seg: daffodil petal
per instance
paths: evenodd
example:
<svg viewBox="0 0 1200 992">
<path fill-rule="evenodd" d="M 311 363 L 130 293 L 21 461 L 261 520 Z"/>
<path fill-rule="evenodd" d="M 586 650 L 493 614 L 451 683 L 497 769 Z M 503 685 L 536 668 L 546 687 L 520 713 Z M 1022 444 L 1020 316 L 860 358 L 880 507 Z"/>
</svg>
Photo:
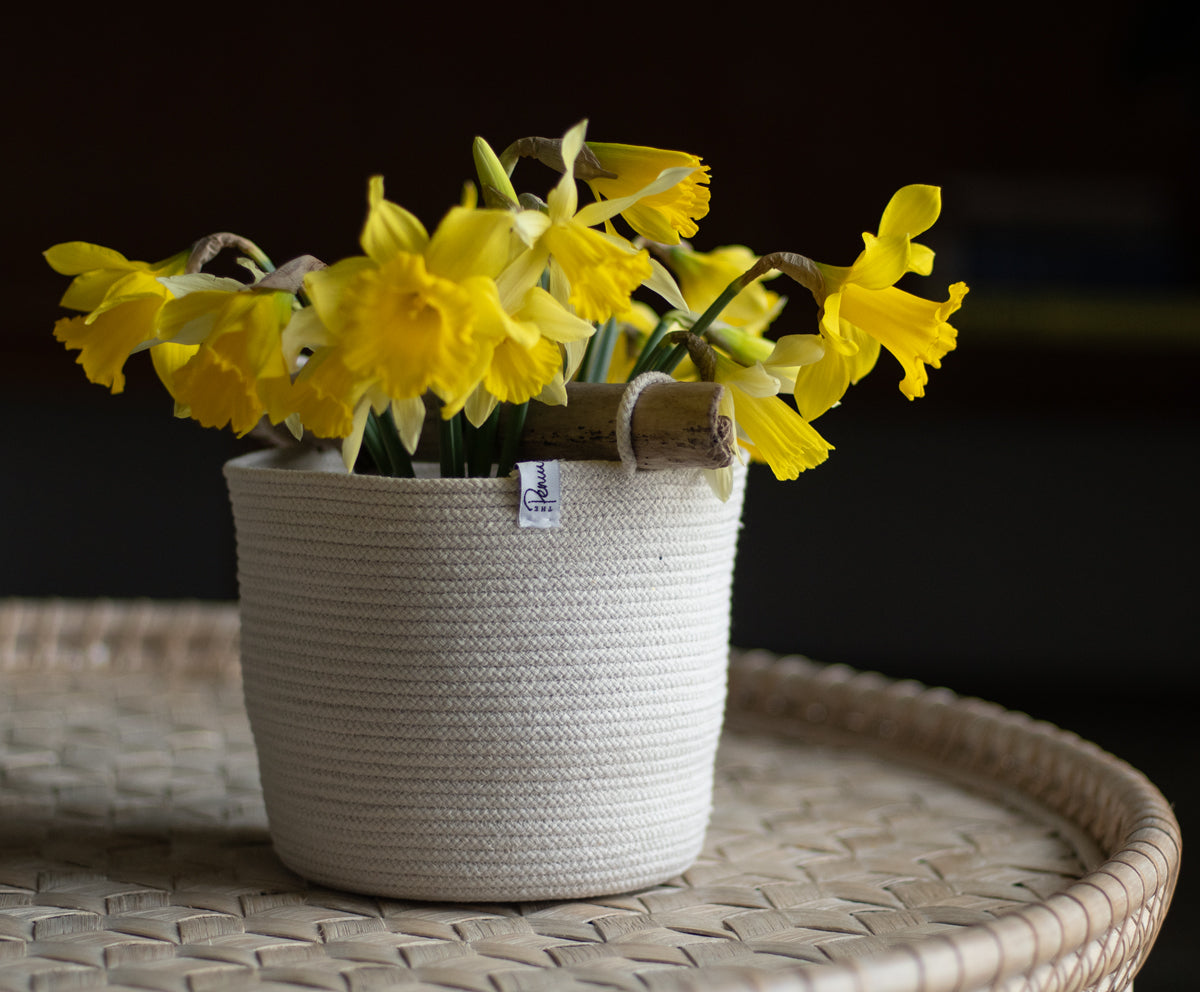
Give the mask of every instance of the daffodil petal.
<svg viewBox="0 0 1200 992">
<path fill-rule="evenodd" d="M 304 289 L 321 320 L 332 330 L 338 331 L 341 326 L 342 313 L 339 304 L 347 287 L 361 275 L 376 268 L 375 264 L 368 256 L 351 256 L 325 268 L 308 273 L 304 279 Z"/>
<path fill-rule="evenodd" d="M 476 427 L 481 427 L 487 420 L 499 402 L 495 396 L 491 395 L 481 382 L 472 393 L 464 405 L 463 412 L 471 424 Z"/>
<path fill-rule="evenodd" d="M 931 274 L 934 261 L 935 253 L 926 246 L 915 243 L 910 244 L 908 267 L 909 271 L 926 276 Z"/>
<path fill-rule="evenodd" d="M 235 279 L 201 272 L 157 277 L 157 282 L 164 286 L 174 297 L 179 298 L 197 291 L 212 291 L 237 292 L 247 287 L 245 284 Z"/>
<path fill-rule="evenodd" d="M 445 278 L 460 280 L 476 275 L 497 276 L 508 262 L 513 217 L 508 211 L 455 207 L 450 210 L 439 224 L 425 248 L 426 265 L 429 271 Z"/>
<path fill-rule="evenodd" d="M 535 397 L 537 401 L 549 406 L 567 405 L 568 399 L 563 375 L 560 373 L 543 387 L 542 391 Z"/>
<path fill-rule="evenodd" d="M 507 309 L 517 306 L 529 289 L 537 285 L 547 265 L 549 254 L 544 246 L 520 253 L 497 277 L 496 284 L 502 303 Z"/>
<path fill-rule="evenodd" d="M 589 339 L 596 330 L 593 325 L 569 312 L 548 292 L 538 287 L 533 287 L 527 293 L 520 308 L 514 316 L 521 321 L 526 321 L 535 327 L 540 335 L 557 342 L 579 341 Z"/>
<path fill-rule="evenodd" d="M 654 292 L 667 302 L 672 308 L 687 312 L 689 308 L 680 288 L 671 274 L 657 259 L 650 257 L 651 277 L 642 284 L 648 289 Z"/>
<path fill-rule="evenodd" d="M 429 240 L 427 232 L 418 218 L 400 206 L 384 198 L 384 177 L 377 175 L 370 178 L 368 193 L 368 216 L 360 236 L 360 243 L 365 253 L 378 264 L 382 264 L 399 252 L 419 253 Z"/>
<path fill-rule="evenodd" d="M 343 463 L 348 473 L 353 473 L 359 454 L 366 425 L 371 408 L 371 404 L 363 399 L 354 410 L 351 430 L 343 440 L 342 449 Z"/>
<path fill-rule="evenodd" d="M 893 236 L 913 239 L 929 229 L 937 220 L 941 209 L 941 188 L 936 186 L 915 184 L 903 187 L 894 194 L 883 212 L 878 232 L 879 237 Z"/>
<path fill-rule="evenodd" d="M 410 455 L 415 453 L 426 416 L 425 403 L 419 396 L 407 399 L 391 401 L 391 410 L 394 422 L 401 442 Z"/>
<path fill-rule="evenodd" d="M 705 469 L 704 474 L 712 492 L 721 502 L 727 502 L 732 493 L 733 483 L 733 466 L 727 466 L 719 469 Z"/>
<path fill-rule="evenodd" d="M 587 124 L 586 120 L 574 126 L 563 137 L 560 148 L 564 167 L 564 171 L 559 181 L 547 198 L 547 202 L 551 220 L 561 221 L 574 217 L 578 204 L 578 194 L 574 177 L 574 164 L 582 147 Z"/>
<path fill-rule="evenodd" d="M 305 350 L 315 350 L 332 344 L 334 340 L 332 333 L 321 321 L 314 307 L 308 306 L 295 312 L 282 332 L 281 346 L 289 368 L 296 370 L 301 352 Z"/>
<path fill-rule="evenodd" d="M 719 373 L 718 381 L 735 387 L 748 396 L 756 397 L 775 396 L 779 391 L 779 381 L 766 371 L 761 363 L 746 367 L 741 366 L 719 357 L 718 362 Z"/>
<path fill-rule="evenodd" d="M 130 267 L 132 263 L 122 254 L 114 250 L 98 245 L 80 241 L 57 244 L 46 250 L 43 255 L 50 266 L 58 273 L 72 276 L 96 269 L 122 269 Z"/>
<path fill-rule="evenodd" d="M 815 363 L 825 355 L 826 347 L 820 335 L 785 335 L 778 340 L 770 354 L 762 363 L 766 366 L 803 366 Z"/>
<path fill-rule="evenodd" d="M 849 370 L 846 358 L 830 348 L 820 361 L 798 368 L 794 381 L 793 392 L 798 412 L 807 421 L 814 421 L 838 403 L 845 394 L 850 384 Z"/>
<path fill-rule="evenodd" d="M 891 286 L 908 270 L 910 243 L 907 238 L 900 236 L 876 237 L 864 232 L 863 237 L 865 248 L 852 267 L 850 281 L 866 290 L 880 290 Z"/>
<path fill-rule="evenodd" d="M 522 210 L 513 215 L 513 230 L 527 246 L 532 246 L 552 223 L 549 215 L 539 210 Z"/>
<path fill-rule="evenodd" d="M 171 342 L 158 342 L 149 350 L 154 369 L 160 380 L 169 393 L 174 396 L 174 374 L 192 358 L 198 349 L 196 345 L 182 345 Z"/>
<path fill-rule="evenodd" d="M 611 218 L 624 211 L 641 199 L 664 191 L 673 187 L 696 171 L 696 167 L 685 166 L 666 169 L 653 181 L 634 193 L 626 196 L 607 200 L 596 201 L 581 208 L 575 216 L 576 221 L 587 226 L 593 226 Z"/>
<path fill-rule="evenodd" d="M 496 348 L 483 383 L 488 392 L 503 402 L 519 404 L 532 399 L 562 372 L 562 356 L 559 346 L 547 338 L 539 337 L 532 347 L 525 347 L 511 339 L 501 342 Z"/>
</svg>

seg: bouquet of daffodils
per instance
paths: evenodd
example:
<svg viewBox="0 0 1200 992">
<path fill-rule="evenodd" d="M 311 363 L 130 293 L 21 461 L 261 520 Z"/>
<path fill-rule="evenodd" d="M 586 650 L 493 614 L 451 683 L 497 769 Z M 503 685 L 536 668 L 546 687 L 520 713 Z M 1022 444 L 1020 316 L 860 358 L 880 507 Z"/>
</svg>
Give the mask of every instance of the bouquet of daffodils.
<svg viewBox="0 0 1200 992">
<path fill-rule="evenodd" d="M 744 245 L 699 252 L 687 242 L 709 209 L 709 166 L 690 153 L 585 140 L 586 121 L 557 139 L 525 138 L 498 154 L 478 137 L 472 150 L 477 178 L 431 233 L 415 215 L 386 198 L 382 176 L 370 179 L 361 254 L 327 265 L 307 255 L 276 266 L 254 242 L 229 233 L 211 235 L 159 263 L 130 261 L 116 251 L 83 242 L 59 243 L 44 254 L 55 271 L 74 278 L 60 303 L 85 314 L 57 321 L 54 336 L 78 355 L 89 380 L 121 392 L 126 358 L 146 349 L 178 415 L 244 435 L 262 423 L 286 426 L 293 436 L 340 440 L 345 468 L 408 476 L 427 420 L 436 427 L 442 475 L 507 475 L 512 469 L 529 403 L 564 406 L 572 383 L 622 383 L 650 373 L 720 384 L 719 411 L 732 423 L 737 453 L 765 462 L 781 480 L 824 462 L 831 447 L 811 424 L 875 365 L 882 345 L 899 361 L 904 373 L 899 389 L 910 399 L 923 395 L 928 373 L 956 343 L 950 319 L 968 289 L 956 282 L 942 303 L 914 296 L 893 285 L 906 273 L 930 274 L 934 253 L 912 240 L 933 225 L 941 210 L 938 187 L 906 185 L 886 205 L 876 234 L 863 233 L 864 249 L 850 266 L 831 266 L 788 251 L 758 257 Z M 813 333 L 767 335 L 787 300 L 762 284 L 783 273 L 809 291 L 817 304 Z M 562 174 L 543 199 L 513 185 L 515 166 L 530 157 Z M 235 250 L 247 273 L 244 281 L 205 273 L 202 267 L 224 249 Z M 715 492 L 729 494 L 732 452 L 726 466 L 708 470 Z M 580 206 L 580 182 L 592 195 Z"/>
</svg>

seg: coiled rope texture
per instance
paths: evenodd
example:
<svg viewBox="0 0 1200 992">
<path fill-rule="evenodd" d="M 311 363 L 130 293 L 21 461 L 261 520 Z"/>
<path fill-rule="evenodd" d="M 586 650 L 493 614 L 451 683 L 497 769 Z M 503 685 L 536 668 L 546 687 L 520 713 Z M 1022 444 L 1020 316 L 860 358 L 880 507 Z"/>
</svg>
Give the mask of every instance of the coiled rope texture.
<svg viewBox="0 0 1200 992">
<path fill-rule="evenodd" d="M 345 475 L 334 454 L 296 456 L 271 450 L 238 458 L 225 467 L 237 530 L 244 683 L 273 839 L 282 860 L 317 882 L 380 895 L 447 900 L 558 899 L 625 890 L 664 880 L 687 867 L 700 851 L 710 809 L 712 764 L 724 706 L 731 579 L 744 481 L 740 471 L 728 503 L 716 500 L 699 470 L 626 473 L 619 462 L 562 462 L 562 528 L 550 530 L 518 528 L 516 479 L 401 479 Z"/>
</svg>

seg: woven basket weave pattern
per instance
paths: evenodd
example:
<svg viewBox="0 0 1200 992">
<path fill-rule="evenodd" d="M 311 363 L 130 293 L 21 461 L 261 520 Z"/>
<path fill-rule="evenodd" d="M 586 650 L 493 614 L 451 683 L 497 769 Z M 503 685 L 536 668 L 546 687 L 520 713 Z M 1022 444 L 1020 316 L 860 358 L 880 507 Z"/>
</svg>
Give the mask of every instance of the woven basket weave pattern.
<svg viewBox="0 0 1200 992">
<path fill-rule="evenodd" d="M 285 862 L 314 880 L 375 894 L 442 899 L 543 899 L 591 895 L 650 884 L 682 871 L 700 851 L 709 812 L 713 757 L 723 715 L 731 578 L 742 492 L 723 505 L 694 470 L 627 475 L 613 463 L 562 463 L 563 527 L 550 531 L 517 527 L 517 480 L 382 479 L 278 466 L 275 453 L 238 458 L 227 470 L 237 529 L 245 687 L 275 844 Z"/>
<path fill-rule="evenodd" d="M 10 601 L 0 609 L 0 990 L 110 986 L 159 990 L 404 988 L 416 992 L 696 990 L 700 992 L 1119 992 L 1128 988 L 1155 939 L 1179 875 L 1180 831 L 1163 797 L 1138 772 L 1070 734 L 950 692 L 761 653 L 738 654 L 731 670 L 730 717 L 754 733 L 728 732 L 718 757 L 716 810 L 701 858 L 685 875 L 649 889 L 580 902 L 458 906 L 362 897 L 307 884 L 287 871 L 272 854 L 237 672 L 237 614 L 228 606 Z"/>
</svg>

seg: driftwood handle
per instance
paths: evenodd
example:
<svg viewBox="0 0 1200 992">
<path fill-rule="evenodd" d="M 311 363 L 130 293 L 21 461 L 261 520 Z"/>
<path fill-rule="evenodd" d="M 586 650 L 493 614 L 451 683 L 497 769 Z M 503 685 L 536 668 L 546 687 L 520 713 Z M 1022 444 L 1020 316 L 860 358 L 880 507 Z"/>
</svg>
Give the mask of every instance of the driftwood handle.
<svg viewBox="0 0 1200 992">
<path fill-rule="evenodd" d="M 731 465 L 735 457 L 733 423 L 718 412 L 724 387 L 710 382 L 667 382 L 647 385 L 638 396 L 631 422 L 631 441 L 639 471 L 686 467 L 719 468 Z M 554 407 L 535 401 L 530 402 L 517 456 L 520 460 L 559 459 L 619 461 L 615 421 L 626 384 L 568 383 L 568 404 Z M 416 454 L 417 460 L 436 460 L 439 451 L 437 411 L 430 409 Z"/>
<path fill-rule="evenodd" d="M 719 408 L 724 387 L 714 383 L 661 383 L 647 385 L 638 397 L 631 421 L 631 440 L 639 471 L 683 467 L 719 468 L 731 465 L 735 456 L 733 426 L 729 418 L 720 415 Z M 551 407 L 535 402 L 530 404 L 519 457 L 594 460 L 619 460 L 615 428 L 617 412 L 626 385 L 574 383 L 567 385 L 568 405 Z"/>
<path fill-rule="evenodd" d="M 718 412 L 725 387 L 711 382 L 664 382 L 647 385 L 637 398 L 631 421 L 631 440 L 638 470 L 657 470 L 671 468 L 719 468 L 731 465 L 735 457 L 735 439 L 732 421 Z M 616 436 L 616 417 L 626 384 L 568 383 L 566 406 L 551 406 L 531 401 L 517 457 L 523 459 L 620 460 Z M 432 399 L 416 454 L 418 460 L 437 461 L 439 452 L 438 415 Z M 256 430 L 256 436 L 272 444 L 294 444 L 284 430 L 264 426 L 264 430 Z M 306 443 L 335 447 L 337 442 L 306 437 Z"/>
</svg>

